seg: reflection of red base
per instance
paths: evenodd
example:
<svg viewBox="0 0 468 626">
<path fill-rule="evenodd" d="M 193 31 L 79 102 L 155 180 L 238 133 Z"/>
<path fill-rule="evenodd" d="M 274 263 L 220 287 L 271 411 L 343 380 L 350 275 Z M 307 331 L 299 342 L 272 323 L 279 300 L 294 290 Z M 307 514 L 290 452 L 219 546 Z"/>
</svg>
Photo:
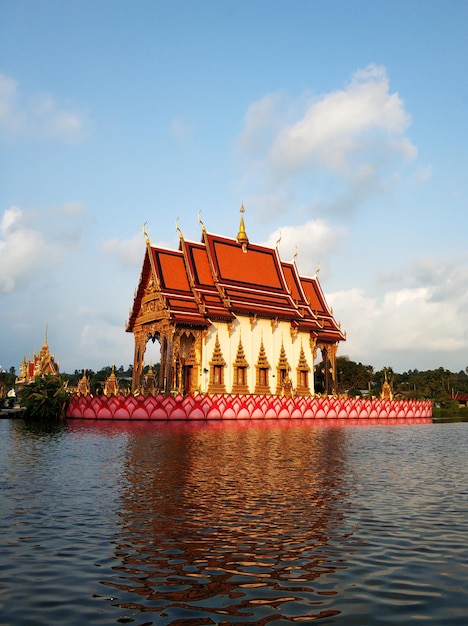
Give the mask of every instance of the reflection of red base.
<svg viewBox="0 0 468 626">
<path fill-rule="evenodd" d="M 293 397 L 216 394 L 211 395 L 165 396 L 160 394 L 156 396 L 73 396 L 69 404 L 66 416 L 70 418 L 125 420 L 217 420 L 302 419 L 311 419 L 325 423 L 342 423 L 353 424 L 365 420 L 367 424 L 422 423 L 432 423 L 432 401 L 410 400 L 391 400 L 324 397 Z"/>
</svg>

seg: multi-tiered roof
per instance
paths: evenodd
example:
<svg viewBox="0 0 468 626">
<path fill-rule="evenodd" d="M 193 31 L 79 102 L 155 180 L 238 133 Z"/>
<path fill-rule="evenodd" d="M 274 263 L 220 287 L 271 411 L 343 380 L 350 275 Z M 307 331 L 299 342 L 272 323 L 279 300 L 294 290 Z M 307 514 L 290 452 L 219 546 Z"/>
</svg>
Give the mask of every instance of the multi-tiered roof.
<svg viewBox="0 0 468 626">
<path fill-rule="evenodd" d="M 181 327 L 186 326 L 208 327 L 214 322 L 231 322 L 239 315 L 286 321 L 301 331 L 309 331 L 319 342 L 334 343 L 344 340 L 345 336 L 326 301 L 317 276 L 307 278 L 299 275 L 295 262 L 282 262 L 277 249 L 249 242 L 241 218 L 241 228 L 237 239 L 208 233 L 203 226 L 201 242 L 186 241 L 180 232 L 180 243 L 178 251 L 155 246 L 147 239 L 147 247 L 140 279 L 126 330 L 132 332 L 136 324 L 143 322 L 145 317 L 166 318 L 168 322 Z M 141 307 L 149 286 L 159 294 L 157 312 L 145 313 Z"/>
</svg>

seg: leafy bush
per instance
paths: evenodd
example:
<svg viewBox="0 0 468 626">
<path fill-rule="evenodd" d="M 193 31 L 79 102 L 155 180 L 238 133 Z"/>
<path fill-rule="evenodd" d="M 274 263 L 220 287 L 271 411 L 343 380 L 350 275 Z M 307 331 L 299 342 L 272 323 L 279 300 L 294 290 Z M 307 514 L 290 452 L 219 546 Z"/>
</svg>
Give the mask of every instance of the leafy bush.
<svg viewBox="0 0 468 626">
<path fill-rule="evenodd" d="M 57 376 L 47 375 L 37 377 L 35 381 L 25 386 L 20 393 L 20 404 L 25 410 L 25 417 L 37 419 L 58 419 L 63 418 L 68 401 L 68 394 L 64 386 L 62 379 Z"/>
</svg>

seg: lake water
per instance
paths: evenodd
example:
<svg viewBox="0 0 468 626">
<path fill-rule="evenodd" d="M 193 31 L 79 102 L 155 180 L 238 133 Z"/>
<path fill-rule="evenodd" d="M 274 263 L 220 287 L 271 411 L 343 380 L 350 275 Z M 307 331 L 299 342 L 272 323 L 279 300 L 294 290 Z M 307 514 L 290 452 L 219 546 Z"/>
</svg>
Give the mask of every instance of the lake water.
<svg viewBox="0 0 468 626">
<path fill-rule="evenodd" d="M 311 422 L 116 423 L 71 421 L 53 428 L 30 427 L 21 420 L 0 421 L 0 625 L 101 624 L 163 625 L 320 623 L 349 625 L 468 624 L 468 423 L 393 426 L 317 427 Z"/>
</svg>

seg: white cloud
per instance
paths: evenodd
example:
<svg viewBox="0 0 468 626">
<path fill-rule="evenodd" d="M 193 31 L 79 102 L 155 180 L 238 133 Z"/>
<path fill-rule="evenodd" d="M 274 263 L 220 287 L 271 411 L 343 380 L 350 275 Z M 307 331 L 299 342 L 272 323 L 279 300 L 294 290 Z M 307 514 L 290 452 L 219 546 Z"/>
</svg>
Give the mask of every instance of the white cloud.
<svg viewBox="0 0 468 626">
<path fill-rule="evenodd" d="M 141 232 L 134 234 L 131 238 L 125 239 L 113 238 L 106 240 L 102 243 L 102 250 L 115 258 L 123 269 L 131 269 L 140 268 L 144 259 L 145 249 L 145 238 Z M 160 247 L 173 249 L 174 245 L 163 241 L 155 242 L 151 241 L 152 244 Z"/>
<path fill-rule="evenodd" d="M 275 230 L 268 238 L 266 245 L 274 247 L 279 240 L 278 248 L 282 259 L 289 262 L 297 252 L 296 263 L 301 275 L 313 275 L 322 259 L 332 251 L 337 249 L 345 234 L 345 230 L 334 227 L 322 219 L 316 219 L 297 226 L 282 226 Z"/>
<path fill-rule="evenodd" d="M 50 93 L 44 92 L 34 94 L 28 98 L 23 96 L 19 90 L 18 83 L 10 77 L 0 74 L 0 126 L 8 135 L 23 136 L 28 136 L 36 138 L 53 138 L 66 142 L 71 142 L 81 138 L 87 134 L 88 119 L 85 112 L 74 107 L 65 107 L 60 105 Z"/>
<path fill-rule="evenodd" d="M 262 154 L 266 152 L 274 138 L 275 133 L 279 132 L 284 124 L 284 118 L 282 114 L 283 96 L 278 93 L 273 93 L 265 96 L 258 101 L 251 104 L 248 109 L 245 118 L 244 126 L 238 142 L 241 149 L 251 155 L 259 153 Z"/>
<path fill-rule="evenodd" d="M 123 239 L 113 238 L 103 242 L 102 247 L 104 251 L 117 259 L 121 267 L 133 269 L 140 266 L 143 261 L 145 249 L 145 242 L 141 232 L 128 239 Z"/>
<path fill-rule="evenodd" d="M 79 201 L 74 201 L 63 204 L 63 209 L 66 214 L 73 215 L 84 215 L 86 211 L 85 204 Z"/>
<path fill-rule="evenodd" d="M 114 364 L 118 366 L 122 364 L 126 366 L 133 362 L 133 334 L 125 332 L 123 324 L 114 324 L 98 319 L 94 319 L 92 323 L 83 325 L 80 335 L 80 340 L 79 351 L 83 358 L 83 367 L 92 367 L 99 369 L 107 365 Z M 116 354 L 119 361 L 115 363 Z"/>
<path fill-rule="evenodd" d="M 351 175 L 356 168 L 356 161 L 370 163 L 370 158 L 383 150 L 390 152 L 397 152 L 408 158 L 414 158 L 417 150 L 403 134 L 409 124 L 409 117 L 398 94 L 389 92 L 389 84 L 384 67 L 370 66 L 364 70 L 357 71 L 351 82 L 345 89 L 326 94 L 311 103 L 302 118 L 292 125 L 284 128 L 277 137 L 272 147 L 270 156 L 273 170 L 278 173 L 292 172 L 306 168 L 313 164 L 320 166 L 340 174 Z"/>
<path fill-rule="evenodd" d="M 300 190 L 305 198 L 310 212 L 323 212 L 325 207 L 334 212 L 343 212 L 343 206 L 348 211 L 362 205 L 364 199 L 379 190 L 386 189 L 403 163 L 416 157 L 417 149 L 406 135 L 410 122 L 410 117 L 399 94 L 391 91 L 385 68 L 371 65 L 356 72 L 348 85 L 341 89 L 311 98 L 302 96 L 295 101 L 283 94 L 268 94 L 248 108 L 238 143 L 248 180 L 262 189 L 258 196 L 268 195 L 281 189 L 294 189 L 294 196 Z M 314 193 L 315 202 L 306 195 Z"/>
<path fill-rule="evenodd" d="M 362 289 L 353 289 L 327 294 L 327 300 L 334 308 L 335 315 L 347 332 L 348 341 L 340 349 L 341 354 L 346 353 L 354 360 L 374 364 L 388 364 L 398 371 L 414 368 L 416 355 L 418 364 L 431 357 L 428 368 L 444 366 L 446 358 L 458 359 L 460 368 L 466 367 L 468 348 L 468 334 L 466 328 L 466 321 L 468 309 L 468 293 L 466 287 L 468 276 L 468 266 L 466 257 L 448 262 L 435 259 L 419 264 L 426 268 L 415 277 L 410 268 L 400 278 L 400 287 L 386 291 L 382 296 L 369 297 Z M 403 276 L 407 276 L 406 282 L 414 284 L 408 287 Z"/>
<path fill-rule="evenodd" d="M 60 259 L 59 251 L 55 246 L 47 244 L 42 233 L 37 230 L 27 227 L 22 210 L 14 206 L 4 212 L 0 225 L 0 291 L 9 292 L 33 281 L 40 271 L 44 271 L 53 267 Z"/>
<path fill-rule="evenodd" d="M 32 283 L 42 275 L 50 275 L 54 271 L 69 252 L 75 247 L 81 236 L 81 227 L 73 222 L 67 212 L 59 209 L 47 209 L 35 212 L 31 211 L 26 212 L 17 206 L 13 206 L 3 212 L 0 222 L 0 291 L 9 292 L 22 288 Z"/>
</svg>

